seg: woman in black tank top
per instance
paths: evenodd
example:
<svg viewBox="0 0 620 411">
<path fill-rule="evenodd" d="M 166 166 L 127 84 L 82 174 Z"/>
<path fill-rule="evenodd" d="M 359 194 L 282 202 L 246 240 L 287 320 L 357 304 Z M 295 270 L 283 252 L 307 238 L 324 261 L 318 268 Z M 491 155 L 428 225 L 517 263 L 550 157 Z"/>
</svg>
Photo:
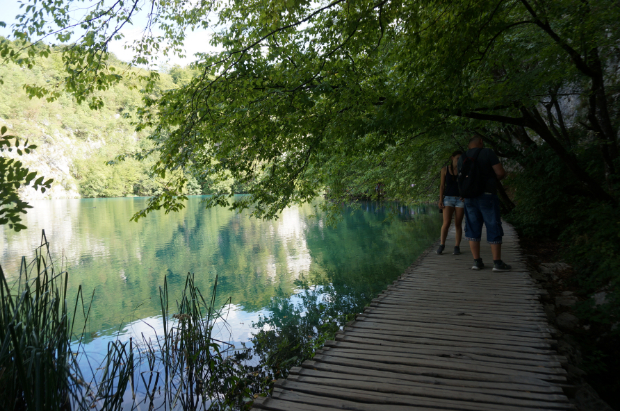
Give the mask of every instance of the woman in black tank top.
<svg viewBox="0 0 620 411">
<path fill-rule="evenodd" d="M 451 156 L 448 166 L 442 168 L 441 172 L 440 195 L 438 206 L 443 212 L 443 224 L 441 230 L 441 244 L 437 250 L 437 254 L 442 254 L 445 248 L 445 243 L 452 219 L 453 214 L 455 215 L 456 239 L 453 255 L 460 255 L 460 243 L 462 236 L 462 224 L 464 213 L 464 201 L 460 196 L 457 182 L 458 168 L 458 160 L 462 153 L 461 151 L 455 151 Z"/>
</svg>

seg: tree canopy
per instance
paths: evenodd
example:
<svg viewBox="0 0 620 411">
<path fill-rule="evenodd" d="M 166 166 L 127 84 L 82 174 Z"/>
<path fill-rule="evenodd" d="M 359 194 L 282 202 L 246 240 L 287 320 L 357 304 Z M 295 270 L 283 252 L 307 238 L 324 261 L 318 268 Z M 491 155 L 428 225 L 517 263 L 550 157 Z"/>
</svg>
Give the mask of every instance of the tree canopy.
<svg viewBox="0 0 620 411">
<path fill-rule="evenodd" d="M 110 5 L 103 1 L 85 1 L 91 7 L 78 24 L 70 25 L 73 2 L 29 3 L 13 28 L 14 37 L 25 42 L 22 52 L 3 45 L 1 56 L 28 66 L 52 52 L 62 53 L 67 73 L 61 83 L 25 88 L 30 94 L 54 99 L 61 88 L 96 108 L 101 104 L 92 92 L 117 82 L 124 75 L 107 65 L 107 46 L 142 9 L 148 13 L 143 37 L 134 43 L 136 65 L 152 62 L 156 52 L 179 52 L 187 31 L 209 27 L 216 31 L 209 41 L 222 52 L 198 55 L 192 67 L 196 74 L 180 88 L 155 93 L 152 87 L 157 74 L 144 75 L 143 106 L 139 111 L 138 129 L 150 127 L 159 158 L 152 171 L 161 176 L 179 169 L 217 181 L 232 178 L 243 183 L 250 195 L 232 207 L 251 208 L 254 215 L 272 217 L 289 204 L 309 201 L 327 187 L 332 198 L 342 198 L 354 193 L 374 193 L 378 182 L 394 199 L 424 198 L 435 189 L 437 169 L 451 151 L 465 145 L 470 135 L 479 134 L 515 169 L 529 168 L 530 153 L 547 145 L 575 179 L 575 191 L 606 202 L 615 202 L 614 189 L 618 165 L 618 36 L 620 9 L 615 1 L 562 0 L 558 1 L 498 0 L 477 2 L 336 0 L 331 2 L 281 1 L 206 2 L 120 0 Z M 180 178 L 164 192 L 154 197 L 144 213 L 162 207 L 176 209 L 186 178 Z M 209 199 L 209 205 L 229 204 L 231 192 L 224 189 Z M 596 149 L 600 161 L 585 164 L 579 152 Z M 51 37 L 68 44 L 58 48 L 34 41 Z M 140 159 L 150 153 L 135 153 Z"/>
</svg>

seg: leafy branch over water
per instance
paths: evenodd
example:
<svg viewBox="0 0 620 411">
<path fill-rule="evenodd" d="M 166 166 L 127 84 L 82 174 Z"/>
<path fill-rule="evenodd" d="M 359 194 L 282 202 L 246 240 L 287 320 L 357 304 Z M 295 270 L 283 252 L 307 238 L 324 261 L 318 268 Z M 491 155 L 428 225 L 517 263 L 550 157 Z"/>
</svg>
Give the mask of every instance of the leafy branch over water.
<svg viewBox="0 0 620 411">
<path fill-rule="evenodd" d="M 25 214 L 27 209 L 32 207 L 26 202 L 19 198 L 18 191 L 22 186 L 27 186 L 31 185 L 34 190 L 39 190 L 43 193 L 50 188 L 53 180 L 48 178 L 45 182 L 43 176 L 37 177 L 37 172 L 29 169 L 20 161 L 14 158 L 6 157 L 7 153 L 11 153 L 15 149 L 14 155 L 21 156 L 24 154 L 28 154 L 38 146 L 31 144 L 27 140 L 21 145 L 18 137 L 7 134 L 7 126 L 2 126 L 0 130 L 0 226 L 7 224 L 9 228 L 17 231 L 26 228 L 21 222 L 21 218 L 20 214 Z"/>
<path fill-rule="evenodd" d="M 361 312 L 372 297 L 366 296 L 362 293 L 355 293 L 352 289 L 340 288 L 331 285 L 311 288 L 304 280 L 297 284 L 305 290 L 296 295 L 301 301 L 297 304 L 286 298 L 274 298 L 269 306 L 270 316 L 262 317 L 253 325 L 260 330 L 251 340 L 252 349 L 236 356 L 244 363 L 256 356 L 259 360 L 257 366 L 245 366 L 246 370 L 244 383 L 251 392 L 265 394 L 271 392 L 274 382 L 278 379 L 287 377 L 290 369 L 313 357 L 315 353 L 328 339 L 334 339 L 336 333 L 348 322 L 354 319 L 356 313 Z"/>
</svg>

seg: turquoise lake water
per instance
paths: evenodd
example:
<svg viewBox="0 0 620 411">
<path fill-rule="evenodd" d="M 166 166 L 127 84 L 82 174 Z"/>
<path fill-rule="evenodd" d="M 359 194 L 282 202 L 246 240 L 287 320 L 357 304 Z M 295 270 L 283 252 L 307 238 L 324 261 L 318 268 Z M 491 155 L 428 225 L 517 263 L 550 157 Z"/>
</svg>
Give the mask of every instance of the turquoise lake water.
<svg viewBox="0 0 620 411">
<path fill-rule="evenodd" d="M 195 274 L 196 282 L 205 295 L 209 294 L 218 275 L 218 305 L 226 304 L 227 326 L 221 331 L 235 344 L 247 341 L 253 332 L 252 323 L 261 315 L 270 314 L 269 305 L 274 297 L 295 299 L 302 282 L 310 286 L 345 285 L 354 294 L 370 299 L 403 272 L 438 236 L 441 223 L 440 215 L 426 207 L 411 208 L 390 204 L 362 203 L 360 210 L 342 209 L 343 217 L 336 227 L 327 226 L 324 216 L 313 204 L 285 209 L 278 220 L 263 221 L 223 208 L 205 209 L 199 197 L 190 197 L 186 208 L 177 213 L 156 212 L 137 223 L 128 221 L 131 216 L 146 205 L 147 198 L 126 198 L 36 201 L 24 220 L 29 229 L 16 233 L 5 228 L 0 231 L 0 263 L 11 282 L 17 280 L 21 255 L 31 259 L 44 229 L 57 265 L 61 265 L 69 271 L 69 296 L 75 295 L 80 284 L 87 296 L 95 292 L 89 321 L 86 327 L 89 351 L 95 352 L 112 338 L 152 333 L 160 314 L 159 289 L 166 277 L 171 299 L 179 297 L 188 271 Z"/>
</svg>

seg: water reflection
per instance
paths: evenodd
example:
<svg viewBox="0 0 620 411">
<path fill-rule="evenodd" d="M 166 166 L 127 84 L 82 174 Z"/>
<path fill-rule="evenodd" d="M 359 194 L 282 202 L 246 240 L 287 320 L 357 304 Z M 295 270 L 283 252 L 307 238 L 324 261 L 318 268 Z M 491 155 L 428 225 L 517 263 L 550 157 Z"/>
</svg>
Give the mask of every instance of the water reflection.
<svg viewBox="0 0 620 411">
<path fill-rule="evenodd" d="M 32 256 L 32 251 L 39 243 L 41 229 L 45 229 L 54 255 L 70 272 L 69 295 L 75 295 L 80 283 L 87 295 L 95 289 L 92 309 L 86 329 L 94 350 L 114 335 L 128 336 L 151 329 L 144 324 L 156 326 L 159 313 L 159 287 L 167 277 L 171 299 L 180 295 L 187 272 L 195 272 L 197 285 L 208 295 L 218 275 L 218 303 L 222 304 L 231 297 L 228 320 L 234 341 L 247 341 L 252 331 L 251 324 L 269 308 L 274 298 L 290 298 L 299 290 L 295 282 L 301 279 L 310 284 L 345 286 L 356 290 L 357 294 L 371 295 L 398 276 L 436 236 L 440 222 L 437 215 L 427 215 L 425 208 L 409 208 L 393 204 L 362 203 L 359 210 L 346 209 L 337 228 L 326 227 L 323 215 L 312 205 L 288 208 L 276 221 L 263 221 L 222 208 L 204 210 L 199 197 L 191 197 L 186 208 L 177 213 L 153 213 L 138 223 L 128 222 L 131 215 L 146 205 L 146 198 L 95 199 L 38 201 L 26 217 L 27 229 L 17 234 L 5 229 L 0 235 L 1 265 L 15 280 L 20 256 Z"/>
</svg>

